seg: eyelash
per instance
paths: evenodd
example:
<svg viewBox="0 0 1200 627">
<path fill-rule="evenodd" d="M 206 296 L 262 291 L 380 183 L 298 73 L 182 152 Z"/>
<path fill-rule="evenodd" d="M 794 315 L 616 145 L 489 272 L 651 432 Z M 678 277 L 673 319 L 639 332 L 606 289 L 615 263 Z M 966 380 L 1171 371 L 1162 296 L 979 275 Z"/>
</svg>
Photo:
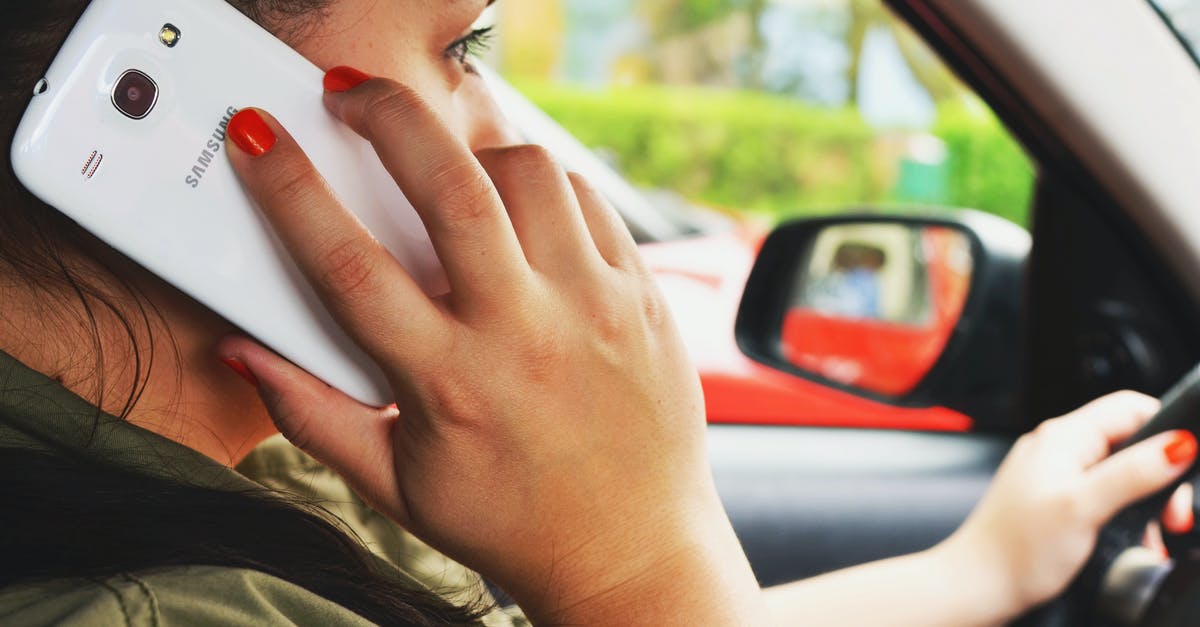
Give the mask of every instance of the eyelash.
<svg viewBox="0 0 1200 627">
<path fill-rule="evenodd" d="M 445 57 L 458 61 L 469 72 L 475 72 L 474 66 L 469 58 L 477 57 L 489 48 L 493 35 L 493 26 L 474 30 L 450 45 L 445 52 Z"/>
</svg>

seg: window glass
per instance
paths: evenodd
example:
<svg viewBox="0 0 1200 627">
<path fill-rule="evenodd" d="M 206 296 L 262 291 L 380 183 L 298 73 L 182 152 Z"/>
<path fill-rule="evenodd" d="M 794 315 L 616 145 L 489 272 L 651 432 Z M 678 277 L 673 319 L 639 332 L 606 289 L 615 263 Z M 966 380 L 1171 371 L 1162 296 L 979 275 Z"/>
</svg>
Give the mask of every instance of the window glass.
<svg viewBox="0 0 1200 627">
<path fill-rule="evenodd" d="M 506 0 L 494 7 L 499 29 L 489 60 L 509 82 L 642 189 L 653 190 L 651 201 L 677 212 L 679 203 L 714 210 L 754 223 L 839 211 L 936 205 L 981 209 L 1025 225 L 1033 187 L 1034 165 L 983 102 L 959 81 L 912 31 L 874 0 Z"/>
<path fill-rule="evenodd" d="M 1151 2 L 1172 26 L 1182 39 L 1184 44 L 1200 63 L 1200 55 L 1197 47 L 1200 43 L 1200 0 L 1151 0 Z"/>
</svg>

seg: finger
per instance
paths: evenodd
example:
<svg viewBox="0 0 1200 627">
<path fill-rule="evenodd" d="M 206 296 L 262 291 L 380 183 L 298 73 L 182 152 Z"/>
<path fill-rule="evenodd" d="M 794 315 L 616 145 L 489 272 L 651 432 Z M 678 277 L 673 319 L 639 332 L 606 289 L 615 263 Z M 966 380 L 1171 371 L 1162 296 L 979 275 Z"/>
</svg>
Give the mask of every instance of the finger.
<svg viewBox="0 0 1200 627">
<path fill-rule="evenodd" d="M 1092 402 L 1064 417 L 1058 421 L 1076 442 L 1081 456 L 1080 461 L 1084 467 L 1089 467 L 1108 457 L 1112 449 L 1132 436 L 1156 414 L 1161 404 L 1157 399 L 1133 391 L 1122 391 L 1105 396 Z"/>
<path fill-rule="evenodd" d="M 273 117 L 261 111 L 246 109 L 234 116 L 228 127 L 229 141 L 236 147 L 229 150 L 230 161 L 247 189 L 325 305 L 356 342 L 377 359 L 385 360 L 415 353 L 438 329 L 441 314 L 399 263 L 334 196 L 301 148 Z M 396 325 L 397 312 L 403 312 L 404 325 Z"/>
<path fill-rule="evenodd" d="M 571 276 L 590 266 L 594 267 L 602 261 L 589 233 L 573 189 L 564 170 L 543 147 L 530 145 L 481 150 L 476 156 L 498 191 L 529 263 L 542 274 Z"/>
<path fill-rule="evenodd" d="M 1164 509 L 1162 516 L 1163 527 L 1170 533 L 1177 535 L 1189 534 L 1194 526 L 1194 494 L 1193 485 L 1185 483 L 1178 488 Z"/>
<path fill-rule="evenodd" d="M 1155 436 L 1119 452 L 1088 470 L 1084 478 L 1086 490 L 1100 520 L 1108 520 L 1122 509 L 1164 488 L 1179 477 L 1190 467 L 1196 456 L 1197 443 L 1195 437 L 1188 431 L 1174 431 Z"/>
<path fill-rule="evenodd" d="M 1161 526 L 1155 521 L 1151 521 L 1146 528 L 1142 540 L 1142 546 L 1151 550 L 1156 554 L 1164 558 L 1169 558 L 1169 553 L 1164 540 Z"/>
<path fill-rule="evenodd" d="M 1104 396 L 1088 404 L 1064 418 L 1065 421 L 1083 423 L 1099 430 L 1109 442 L 1118 443 L 1133 435 L 1157 413 L 1161 405 L 1158 399 L 1134 391 L 1121 391 Z"/>
<path fill-rule="evenodd" d="M 580 205 L 588 229 L 595 244 L 601 255 L 611 266 L 629 270 L 642 269 L 642 259 L 638 252 L 636 243 L 626 224 L 607 200 L 582 176 L 576 173 L 569 173 L 568 177 Z"/>
<path fill-rule="evenodd" d="M 373 145 L 382 162 L 417 211 L 426 227 L 439 258 L 446 270 L 453 291 L 468 292 L 477 298 L 504 298 L 511 293 L 515 282 L 528 277 L 530 271 L 511 223 L 500 198 L 488 175 L 468 148 L 444 126 L 441 120 L 415 92 L 387 79 L 374 79 L 344 92 L 328 92 L 326 98 L 328 108 Z"/>
<path fill-rule="evenodd" d="M 291 443 L 339 473 L 358 494 L 372 504 L 393 503 L 400 489 L 396 476 L 391 434 L 398 417 L 398 411 L 393 407 L 378 409 L 361 404 L 251 340 L 236 335 L 222 339 L 216 350 L 223 360 L 231 360 L 245 367 L 258 385 L 259 394 L 276 426 Z M 395 516 L 404 516 L 403 512 L 388 512 Z"/>
</svg>

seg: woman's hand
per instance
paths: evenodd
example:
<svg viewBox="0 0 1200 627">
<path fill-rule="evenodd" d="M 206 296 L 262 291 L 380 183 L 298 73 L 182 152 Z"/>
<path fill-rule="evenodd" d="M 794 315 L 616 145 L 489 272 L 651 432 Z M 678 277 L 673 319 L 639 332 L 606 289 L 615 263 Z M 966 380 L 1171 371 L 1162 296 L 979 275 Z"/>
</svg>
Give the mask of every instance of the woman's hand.
<svg viewBox="0 0 1200 627">
<path fill-rule="evenodd" d="M 1166 432 L 1110 456 L 1111 448 L 1131 436 L 1158 411 L 1159 401 L 1137 393 L 1123 392 L 1104 397 L 1068 415 L 1045 422 L 1033 432 L 1020 438 L 998 471 L 991 489 L 960 530 L 936 550 L 962 568 L 964 582 L 970 579 L 969 572 L 979 573 L 977 585 L 993 587 L 1002 607 L 1012 616 L 1061 594 L 1082 567 L 1095 546 L 1100 528 L 1122 509 L 1167 486 L 1189 467 L 1196 455 L 1196 440 L 1187 432 Z M 1186 532 L 1192 525 L 1191 488 L 1182 488 L 1164 512 L 1163 523 L 1169 531 Z"/>
<path fill-rule="evenodd" d="M 619 217 L 583 179 L 569 175 L 541 148 L 525 146 L 470 152 L 413 92 L 388 80 L 373 80 L 326 98 L 330 110 L 369 141 L 421 217 L 450 280 L 451 293 L 435 300 L 426 296 L 393 258 L 332 195 L 299 147 L 270 115 L 248 109 L 230 123 L 231 162 L 332 314 L 388 375 L 399 410 L 364 407 L 244 338 L 225 340 L 221 356 L 243 363 L 260 383 L 260 393 L 283 435 L 343 475 L 367 501 L 449 555 L 497 580 L 534 618 L 563 623 L 584 617 L 628 623 L 686 619 L 692 611 L 706 623 L 731 624 L 755 620 L 759 592 L 716 494 L 706 459 L 703 400 L 696 375 L 665 305 Z"/>
</svg>

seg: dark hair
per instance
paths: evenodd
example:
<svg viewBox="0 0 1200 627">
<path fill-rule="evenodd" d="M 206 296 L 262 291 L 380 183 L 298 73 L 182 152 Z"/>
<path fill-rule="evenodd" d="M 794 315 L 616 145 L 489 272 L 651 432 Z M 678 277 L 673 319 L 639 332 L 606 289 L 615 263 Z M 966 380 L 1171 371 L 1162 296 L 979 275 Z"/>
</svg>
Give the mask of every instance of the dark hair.
<svg viewBox="0 0 1200 627">
<path fill-rule="evenodd" d="M 254 569 L 284 579 L 382 624 L 444 625 L 476 622 L 485 608 L 460 608 L 431 593 L 409 589 L 389 575 L 366 550 L 317 507 L 267 491 L 231 492 L 203 488 L 70 457 L 31 450 L 0 448 L 0 586 L 73 578 L 93 578 L 186 565 L 204 565 Z M 131 264 L 24 189 L 15 179 L 8 149 L 35 84 L 85 8 L 88 0 L 0 0 L 0 273 L 34 291 L 52 312 L 59 303 L 68 311 L 81 309 L 83 320 L 61 320 L 65 329 L 82 323 L 96 363 L 95 403 L 99 408 L 104 402 L 104 352 L 115 352 L 121 360 L 132 356 L 133 382 L 119 414 L 126 418 L 138 401 L 153 364 L 141 362 L 143 355 L 153 355 L 156 336 L 171 334 L 151 301 L 122 274 Z M 331 0 L 228 0 L 231 4 L 283 37 L 294 35 Z M 98 317 L 117 319 L 126 334 L 114 345 L 102 342 Z"/>
<path fill-rule="evenodd" d="M 4 556 L 0 572 L 0 587 L 62 579 L 98 580 L 124 573 L 135 574 L 182 566 L 216 566 L 255 570 L 293 583 L 381 625 L 475 625 L 486 607 L 460 608 L 433 593 L 401 585 L 357 539 L 340 530 L 325 510 L 292 497 L 284 499 L 266 489 L 235 492 L 187 485 L 111 465 L 86 463 L 72 457 L 31 450 L 0 448 L 0 555 Z"/>
</svg>

